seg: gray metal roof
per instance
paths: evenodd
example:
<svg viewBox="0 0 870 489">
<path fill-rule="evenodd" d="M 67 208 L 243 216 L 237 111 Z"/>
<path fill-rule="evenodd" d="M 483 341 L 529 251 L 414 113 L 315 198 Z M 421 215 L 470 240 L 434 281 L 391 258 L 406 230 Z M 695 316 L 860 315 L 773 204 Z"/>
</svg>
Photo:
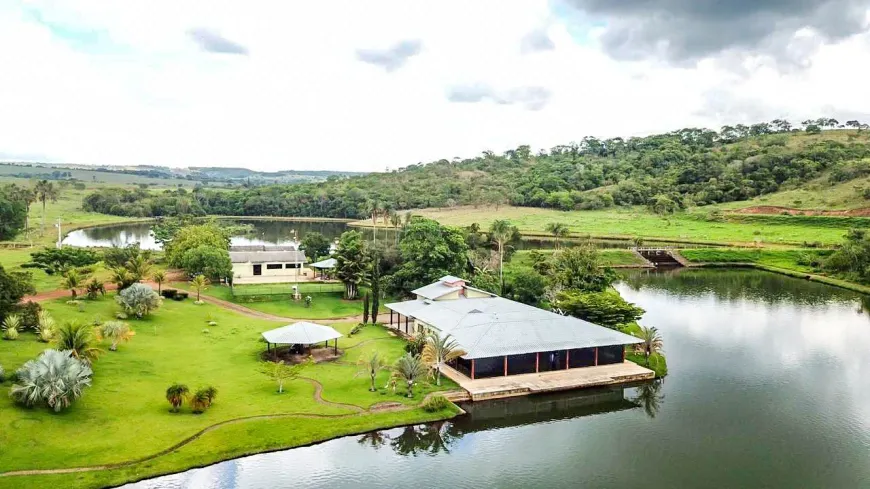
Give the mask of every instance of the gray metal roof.
<svg viewBox="0 0 870 489">
<path fill-rule="evenodd" d="M 452 292 L 458 291 L 462 289 L 462 287 L 456 286 L 449 286 L 444 283 L 439 281 L 425 286 L 412 291 L 413 294 L 429 299 L 436 299 Z"/>
<path fill-rule="evenodd" d="M 316 262 L 309 265 L 312 268 L 335 268 L 337 264 L 337 260 L 334 258 L 328 258 L 328 259 Z"/>
<path fill-rule="evenodd" d="M 450 334 L 467 353 L 463 357 L 469 359 L 548 351 L 641 343 L 638 338 L 572 317 L 557 314 L 500 297 L 484 298 L 464 298 L 438 301 L 418 300 L 387 304 L 388 308 L 401 314 L 415 318 L 439 330 L 444 334 Z"/>
<path fill-rule="evenodd" d="M 229 251 L 294 251 L 298 248 L 294 245 L 234 245 L 230 247 Z"/>
<path fill-rule="evenodd" d="M 262 333 L 267 342 L 275 344 L 298 344 L 309 345 L 324 342 L 344 336 L 331 327 L 314 323 L 306 322 L 298 322 L 296 323 Z"/>
<path fill-rule="evenodd" d="M 232 263 L 291 263 L 300 262 L 304 263 L 306 259 L 304 251 L 289 250 L 287 251 L 233 251 L 229 252 Z"/>
</svg>

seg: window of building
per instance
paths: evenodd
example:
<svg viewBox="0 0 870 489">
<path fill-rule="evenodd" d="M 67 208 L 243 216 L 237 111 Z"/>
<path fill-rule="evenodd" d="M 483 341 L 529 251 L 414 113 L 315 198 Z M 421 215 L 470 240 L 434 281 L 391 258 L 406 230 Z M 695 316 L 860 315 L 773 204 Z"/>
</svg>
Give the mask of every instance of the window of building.
<svg viewBox="0 0 870 489">
<path fill-rule="evenodd" d="M 300 268 L 299 264 L 297 263 L 286 263 L 284 266 L 285 270 L 286 269 Z"/>
<path fill-rule="evenodd" d="M 266 266 L 267 270 L 271 270 L 282 269 L 282 265 L 280 264 L 267 264 Z"/>
</svg>

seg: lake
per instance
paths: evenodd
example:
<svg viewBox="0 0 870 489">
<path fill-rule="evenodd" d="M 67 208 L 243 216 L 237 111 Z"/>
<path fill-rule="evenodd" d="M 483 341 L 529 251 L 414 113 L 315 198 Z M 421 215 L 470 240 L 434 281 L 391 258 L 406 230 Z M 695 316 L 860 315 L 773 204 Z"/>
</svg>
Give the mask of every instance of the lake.
<svg viewBox="0 0 870 489">
<path fill-rule="evenodd" d="M 253 232 L 243 236 L 232 237 L 232 245 L 295 245 L 310 232 L 319 232 L 332 241 L 337 240 L 342 233 L 351 229 L 355 229 L 363 233 L 367 240 L 373 239 L 375 231 L 371 228 L 357 228 L 348 226 L 346 222 L 334 221 L 324 221 L 250 220 L 238 219 L 231 222 L 249 224 L 253 227 Z M 65 245 L 84 247 L 106 247 L 117 246 L 121 247 L 138 242 L 142 248 L 156 250 L 161 248 L 160 244 L 155 242 L 151 232 L 152 223 L 147 222 L 99 226 L 71 231 L 61 242 Z M 538 238 L 524 238 L 515 248 L 520 249 L 550 249 L 554 247 L 554 241 Z M 601 248 L 626 248 L 633 245 L 628 240 L 593 239 L 582 242 L 591 242 Z M 379 227 L 377 231 L 378 239 L 395 242 L 397 231 L 393 228 Z M 658 246 L 684 247 L 686 244 L 656 242 Z"/>
<path fill-rule="evenodd" d="M 492 488 L 565 487 L 662 489 L 680 487 L 733 488 L 870 488 L 870 302 L 858 294 L 811 282 L 763 272 L 744 270 L 682 270 L 670 272 L 630 272 L 618 288 L 625 298 L 647 309 L 642 324 L 657 326 L 663 334 L 671 374 L 661 383 L 622 388 L 575 392 L 467 405 L 470 414 L 455 420 L 337 439 L 314 446 L 246 457 L 126 486 L 131 489 L 390 488 Z"/>
</svg>

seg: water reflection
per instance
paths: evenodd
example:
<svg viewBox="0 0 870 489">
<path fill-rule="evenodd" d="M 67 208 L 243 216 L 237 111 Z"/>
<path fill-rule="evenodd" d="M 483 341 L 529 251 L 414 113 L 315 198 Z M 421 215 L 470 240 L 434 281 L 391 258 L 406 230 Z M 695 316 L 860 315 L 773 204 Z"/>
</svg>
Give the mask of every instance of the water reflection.
<svg viewBox="0 0 870 489">
<path fill-rule="evenodd" d="M 332 441 L 315 446 L 245 458 L 144 483 L 138 488 L 225 488 L 252 489 L 282 487 L 307 488 L 488 488 L 569 487 L 626 488 L 642 483 L 646 489 L 684 487 L 847 488 L 870 487 L 870 388 L 870 322 L 863 301 L 854 293 L 803 280 L 750 270 L 688 270 L 676 273 L 632 274 L 617 286 L 622 295 L 647 310 L 641 323 L 658 327 L 664 336 L 670 374 L 665 381 L 618 390 L 604 390 L 480 403 L 468 407 L 469 415 L 433 427 L 416 426 Z"/>
</svg>

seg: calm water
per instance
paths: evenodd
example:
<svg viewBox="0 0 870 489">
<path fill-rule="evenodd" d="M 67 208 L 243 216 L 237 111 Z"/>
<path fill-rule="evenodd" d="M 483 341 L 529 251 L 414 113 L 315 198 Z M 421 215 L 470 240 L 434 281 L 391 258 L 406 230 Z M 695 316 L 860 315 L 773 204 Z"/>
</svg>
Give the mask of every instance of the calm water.
<svg viewBox="0 0 870 489">
<path fill-rule="evenodd" d="M 870 488 L 870 319 L 859 295 L 822 285 L 755 271 L 682 271 L 675 273 L 636 272 L 618 287 L 623 296 L 647 309 L 643 323 L 659 327 L 664 337 L 671 373 L 661 385 L 571 393 L 470 405 L 470 415 L 453 421 L 339 439 L 310 447 L 248 457 L 128 486 L 134 488 L 261 489 L 278 487 L 309 488 L 526 488 L 530 487 L 645 488 L 705 487 L 710 488 Z"/>
<path fill-rule="evenodd" d="M 239 220 L 234 222 L 253 225 L 254 231 L 248 235 L 234 237 L 231 243 L 235 245 L 278 244 L 282 245 L 297 244 L 297 239 L 302 240 L 307 233 L 316 231 L 334 241 L 344 232 L 350 229 L 356 229 L 364 234 L 367 239 L 372 239 L 375 231 L 369 228 L 350 228 L 345 222 L 323 221 L 285 221 Z M 160 249 L 160 245 L 154 241 L 151 231 L 151 223 L 144 222 L 102 226 L 72 231 L 63 239 L 63 244 L 83 247 L 92 246 L 97 247 L 124 246 L 138 242 L 143 249 Z M 551 249 L 555 245 L 552 240 L 528 238 L 517 245 L 517 249 Z M 600 248 L 625 248 L 632 245 L 628 240 L 603 240 L 597 239 L 590 241 Z M 396 241 L 396 230 L 392 228 L 378 227 L 377 234 L 379 240 Z M 675 243 L 657 243 L 658 245 L 678 247 L 686 246 Z"/>
</svg>

